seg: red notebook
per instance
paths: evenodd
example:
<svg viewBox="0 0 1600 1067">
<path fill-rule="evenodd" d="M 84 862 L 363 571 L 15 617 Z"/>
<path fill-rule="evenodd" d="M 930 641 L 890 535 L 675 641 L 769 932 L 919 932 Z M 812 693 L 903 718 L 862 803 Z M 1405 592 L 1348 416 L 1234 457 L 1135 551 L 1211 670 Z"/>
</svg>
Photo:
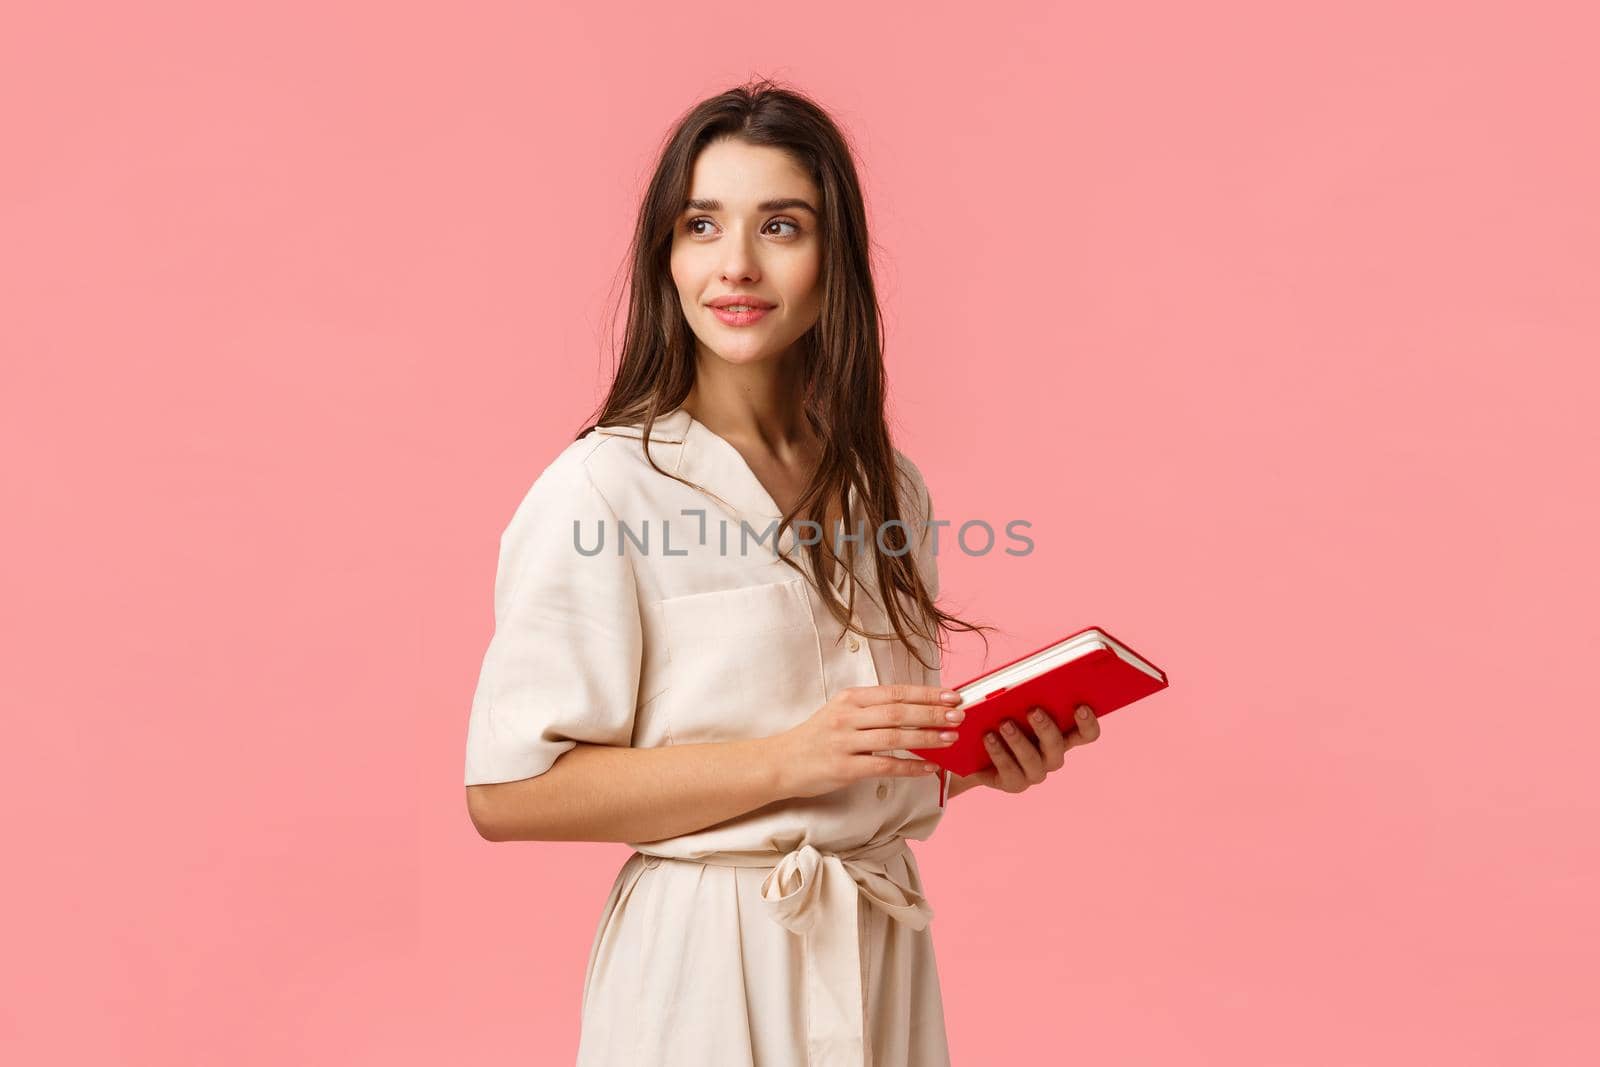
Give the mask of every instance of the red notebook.
<svg viewBox="0 0 1600 1067">
<path fill-rule="evenodd" d="M 958 685 L 945 685 L 961 693 L 966 719 L 955 728 L 961 738 L 947 747 L 907 750 L 962 777 L 993 765 L 982 738 L 1009 717 L 1023 729 L 1029 741 L 1038 742 L 1027 715 L 1034 706 L 1044 707 L 1064 734 L 1074 728 L 1073 714 L 1078 704 L 1089 704 L 1098 718 L 1169 686 L 1165 672 L 1100 627 L 1088 627 Z M 941 807 L 944 800 L 941 780 Z"/>
</svg>

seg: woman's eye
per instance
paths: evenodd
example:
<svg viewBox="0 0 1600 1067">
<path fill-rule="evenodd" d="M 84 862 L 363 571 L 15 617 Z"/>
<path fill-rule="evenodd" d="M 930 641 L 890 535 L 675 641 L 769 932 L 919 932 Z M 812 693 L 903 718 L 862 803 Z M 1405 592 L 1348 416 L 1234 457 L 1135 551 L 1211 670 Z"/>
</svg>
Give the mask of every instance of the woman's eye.
<svg viewBox="0 0 1600 1067">
<path fill-rule="evenodd" d="M 693 235 L 699 236 L 704 235 L 704 231 L 696 229 L 699 224 L 712 222 L 708 217 L 696 217 L 685 224 L 686 229 Z M 799 224 L 791 220 L 785 219 L 775 219 L 768 222 L 766 226 L 783 225 L 793 227 L 793 232 L 781 236 L 793 236 L 798 235 L 800 228 Z"/>
</svg>

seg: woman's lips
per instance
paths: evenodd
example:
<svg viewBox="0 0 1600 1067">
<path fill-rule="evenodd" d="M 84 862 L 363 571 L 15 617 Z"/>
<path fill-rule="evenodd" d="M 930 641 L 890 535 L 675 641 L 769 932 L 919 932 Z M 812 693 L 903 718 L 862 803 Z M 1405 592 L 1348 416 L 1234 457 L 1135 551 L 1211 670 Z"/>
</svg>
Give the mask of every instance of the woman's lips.
<svg viewBox="0 0 1600 1067">
<path fill-rule="evenodd" d="M 735 311 L 712 306 L 711 310 L 720 321 L 729 326 L 745 326 L 754 324 L 764 317 L 771 308 L 753 308 L 743 311 Z"/>
</svg>

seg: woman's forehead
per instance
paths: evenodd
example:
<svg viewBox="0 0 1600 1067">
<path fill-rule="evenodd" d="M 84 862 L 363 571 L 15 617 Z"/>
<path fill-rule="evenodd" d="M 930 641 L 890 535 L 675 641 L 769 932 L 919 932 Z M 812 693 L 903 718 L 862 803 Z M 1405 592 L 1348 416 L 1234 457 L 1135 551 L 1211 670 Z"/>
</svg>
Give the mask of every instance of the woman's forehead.
<svg viewBox="0 0 1600 1067">
<path fill-rule="evenodd" d="M 696 160 L 691 177 L 688 199 L 716 201 L 724 207 L 709 210 L 761 210 L 762 202 L 777 199 L 799 199 L 814 203 L 816 187 L 808 174 L 786 151 L 769 146 L 752 146 L 732 141 L 708 145 Z"/>
</svg>

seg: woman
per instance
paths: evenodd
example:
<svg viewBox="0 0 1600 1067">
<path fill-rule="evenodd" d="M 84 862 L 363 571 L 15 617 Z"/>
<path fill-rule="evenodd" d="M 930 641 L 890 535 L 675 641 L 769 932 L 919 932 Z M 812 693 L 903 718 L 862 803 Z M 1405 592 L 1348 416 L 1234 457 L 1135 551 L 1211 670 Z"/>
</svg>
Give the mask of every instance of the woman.
<svg viewBox="0 0 1600 1067">
<path fill-rule="evenodd" d="M 907 838 L 927 839 L 942 817 L 946 798 L 979 783 L 1016 793 L 1058 765 L 1067 743 L 1052 724 L 993 748 L 997 766 L 956 781 L 907 750 L 948 745 L 963 715 L 939 685 L 942 629 L 985 630 L 940 611 L 930 497 L 917 468 L 890 443 L 884 420 L 884 375 L 863 205 L 847 143 L 822 110 L 800 95 L 765 84 L 732 90 L 698 105 L 674 130 L 650 184 L 635 233 L 630 314 L 619 368 L 599 417 L 542 472 L 503 532 L 495 590 L 496 625 L 471 708 L 466 766 L 470 814 L 488 840 L 599 840 L 631 844 L 596 929 L 584 983 L 580 1065 L 933 1065 L 949 1063 L 927 901 Z"/>
</svg>

